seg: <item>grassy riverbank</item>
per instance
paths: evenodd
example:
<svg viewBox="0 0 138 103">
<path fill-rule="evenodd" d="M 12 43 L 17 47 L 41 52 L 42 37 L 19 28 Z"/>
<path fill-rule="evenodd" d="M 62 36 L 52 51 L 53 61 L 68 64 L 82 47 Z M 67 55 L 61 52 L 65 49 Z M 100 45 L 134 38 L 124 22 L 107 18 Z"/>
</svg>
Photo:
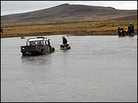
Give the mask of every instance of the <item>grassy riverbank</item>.
<svg viewBox="0 0 138 103">
<path fill-rule="evenodd" d="M 1 33 L 1 37 L 7 37 L 30 36 L 36 36 L 53 35 L 67 34 L 76 35 L 118 35 L 118 30 L 117 32 L 118 26 L 124 27 L 123 28 L 128 26 L 130 22 L 134 24 L 134 29 L 136 36 L 137 34 L 137 20 L 109 20 L 104 19 L 105 20 L 83 20 L 65 21 L 50 22 L 36 23 L 27 23 L 13 24 L 1 25 L 1 26 L 3 29 L 3 33 Z"/>
</svg>

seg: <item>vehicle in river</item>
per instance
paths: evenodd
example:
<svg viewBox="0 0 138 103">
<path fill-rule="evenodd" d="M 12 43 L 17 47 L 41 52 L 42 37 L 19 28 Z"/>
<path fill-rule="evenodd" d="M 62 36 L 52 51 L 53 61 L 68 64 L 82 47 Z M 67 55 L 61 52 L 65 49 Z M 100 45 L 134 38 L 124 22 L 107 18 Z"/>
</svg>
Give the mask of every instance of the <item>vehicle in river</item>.
<svg viewBox="0 0 138 103">
<path fill-rule="evenodd" d="M 41 37 L 37 37 L 35 38 L 31 38 L 27 39 L 26 44 L 26 46 L 21 46 L 21 52 L 23 56 L 28 55 L 41 54 L 41 55 L 54 52 L 55 50 L 56 49 L 49 44 L 51 43 L 49 43 L 47 38 Z"/>
<path fill-rule="evenodd" d="M 62 43 L 60 46 L 60 50 L 65 50 L 70 49 L 72 48 L 68 45 L 70 44 L 63 45 Z"/>
</svg>

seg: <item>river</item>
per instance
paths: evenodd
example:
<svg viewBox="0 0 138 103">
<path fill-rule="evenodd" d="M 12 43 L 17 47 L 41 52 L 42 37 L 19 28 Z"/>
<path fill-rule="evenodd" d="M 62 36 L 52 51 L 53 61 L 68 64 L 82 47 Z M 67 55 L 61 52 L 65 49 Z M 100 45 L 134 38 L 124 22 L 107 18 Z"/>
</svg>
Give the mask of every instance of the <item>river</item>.
<svg viewBox="0 0 138 103">
<path fill-rule="evenodd" d="M 62 35 L 54 35 L 52 36 L 44 36 L 50 39 L 51 45 L 55 48 L 55 52 L 50 54 L 34 56 L 22 56 L 20 50 L 20 46 L 25 45 L 26 39 L 30 37 L 25 37 L 25 39 L 20 39 L 20 37 L 1 38 L 1 102 L 136 102 L 137 100 L 137 35 L 133 37 L 104 36 L 68 36 L 64 35 L 67 39 L 72 49 L 64 51 L 65 50 L 60 50 L 60 45 L 62 41 Z"/>
</svg>

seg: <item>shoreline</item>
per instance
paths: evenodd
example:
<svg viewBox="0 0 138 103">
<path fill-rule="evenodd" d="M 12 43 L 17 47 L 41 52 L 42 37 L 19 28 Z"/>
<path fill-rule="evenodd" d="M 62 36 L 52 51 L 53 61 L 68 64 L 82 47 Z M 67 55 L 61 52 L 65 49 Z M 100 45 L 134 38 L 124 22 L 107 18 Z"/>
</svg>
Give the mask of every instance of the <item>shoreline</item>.
<svg viewBox="0 0 138 103">
<path fill-rule="evenodd" d="M 52 34 L 38 35 L 18 35 L 4 36 L 0 38 L 4 38 L 17 37 L 22 37 L 35 36 L 49 36 L 56 35 L 60 35 L 73 36 L 118 36 L 118 34 L 106 34 L 102 33 L 104 34 Z M 137 35 L 137 32 L 133 33 L 134 34 L 134 36 Z M 1 34 L 2 36 L 2 33 Z M 125 37 L 125 36 L 124 35 L 124 37 Z"/>
</svg>

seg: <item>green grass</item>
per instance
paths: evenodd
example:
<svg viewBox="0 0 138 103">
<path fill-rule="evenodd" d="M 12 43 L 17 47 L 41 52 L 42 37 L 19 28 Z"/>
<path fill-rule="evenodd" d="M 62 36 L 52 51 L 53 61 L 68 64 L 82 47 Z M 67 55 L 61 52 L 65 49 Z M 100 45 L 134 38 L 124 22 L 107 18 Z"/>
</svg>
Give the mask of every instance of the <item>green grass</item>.
<svg viewBox="0 0 138 103">
<path fill-rule="evenodd" d="M 125 27 L 127 27 L 128 26 L 130 22 L 134 24 L 135 30 L 137 30 L 137 20 L 113 20 L 113 21 L 106 19 L 108 20 L 82 20 L 64 21 L 49 22 L 37 23 L 25 23 L 5 25 L 1 25 L 1 26 L 4 30 L 2 34 L 1 33 L 1 37 L 21 36 L 38 35 L 50 35 L 67 34 L 74 34 L 78 35 L 81 34 L 85 34 L 89 32 L 91 32 L 90 35 L 97 34 L 97 35 L 100 34 L 117 34 L 117 30 L 118 26 Z M 74 32 L 74 31 L 78 31 L 79 32 Z"/>
</svg>

